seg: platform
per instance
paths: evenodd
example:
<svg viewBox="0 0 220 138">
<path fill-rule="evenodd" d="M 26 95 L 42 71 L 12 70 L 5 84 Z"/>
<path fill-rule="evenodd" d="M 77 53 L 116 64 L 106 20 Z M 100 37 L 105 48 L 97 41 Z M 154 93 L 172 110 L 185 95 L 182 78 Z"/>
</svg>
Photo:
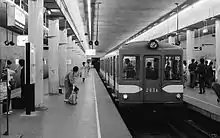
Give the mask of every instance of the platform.
<svg viewBox="0 0 220 138">
<path fill-rule="evenodd" d="M 44 100 L 45 106 L 49 109 L 45 111 L 37 111 L 30 116 L 26 116 L 23 112 L 19 111 L 13 112 L 10 116 L 10 136 L 2 136 L 2 138 L 15 138 L 21 134 L 24 136 L 21 138 L 102 138 L 127 138 L 131 137 L 131 136 L 127 128 L 117 110 L 110 98 L 107 91 L 104 86 L 96 71 L 91 70 L 89 76 L 84 83 L 78 82 L 80 89 L 78 99 L 78 104 L 75 106 L 63 103 L 64 95 L 59 95 L 51 96 L 47 95 Z M 5 121 L 1 121 L 2 132 L 5 129 Z"/>
<path fill-rule="evenodd" d="M 219 122 L 220 122 L 220 103 L 217 102 L 217 97 L 215 93 L 212 89 L 208 88 L 206 88 L 206 93 L 204 94 L 199 94 L 199 88 L 193 88 L 195 89 L 187 88 L 185 89 L 184 90 L 184 100 L 187 104 L 188 107 L 194 110 L 199 112 L 204 115 Z"/>
</svg>

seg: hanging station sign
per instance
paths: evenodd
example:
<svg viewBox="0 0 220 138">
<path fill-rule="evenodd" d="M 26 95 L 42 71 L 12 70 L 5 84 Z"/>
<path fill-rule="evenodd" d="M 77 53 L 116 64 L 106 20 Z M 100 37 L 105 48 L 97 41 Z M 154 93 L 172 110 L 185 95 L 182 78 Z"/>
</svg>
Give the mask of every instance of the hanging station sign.
<svg viewBox="0 0 220 138">
<path fill-rule="evenodd" d="M 36 71 L 36 51 L 35 47 L 32 43 L 28 42 L 30 43 L 26 43 L 25 52 L 24 57 L 25 55 L 25 84 L 33 84 L 35 83 Z"/>
<path fill-rule="evenodd" d="M 26 44 L 27 42 L 28 44 L 28 35 L 18 35 L 17 38 L 17 46 L 25 46 Z"/>
<path fill-rule="evenodd" d="M 96 55 L 96 50 L 94 49 L 90 49 L 86 50 L 86 55 Z"/>
<path fill-rule="evenodd" d="M 25 15 L 18 7 L 10 5 L 9 6 L 8 4 L 7 9 L 8 7 L 7 12 L 8 10 L 7 15 L 7 20 L 8 18 L 7 24 L 8 26 L 17 27 L 23 29 L 24 29 L 25 25 Z"/>
<path fill-rule="evenodd" d="M 71 64 L 71 59 L 70 59 L 66 61 L 66 64 Z"/>
</svg>

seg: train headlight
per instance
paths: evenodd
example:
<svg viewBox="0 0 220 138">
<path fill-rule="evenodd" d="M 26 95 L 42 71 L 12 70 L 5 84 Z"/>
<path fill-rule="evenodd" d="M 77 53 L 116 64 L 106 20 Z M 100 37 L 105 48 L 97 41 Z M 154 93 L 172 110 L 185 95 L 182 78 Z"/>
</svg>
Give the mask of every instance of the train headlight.
<svg viewBox="0 0 220 138">
<path fill-rule="evenodd" d="M 180 99 L 182 97 L 180 96 L 182 95 L 178 94 L 177 93 L 176 98 Z"/>
<path fill-rule="evenodd" d="M 124 94 L 123 97 L 124 99 L 128 99 L 128 95 L 126 94 Z"/>
</svg>

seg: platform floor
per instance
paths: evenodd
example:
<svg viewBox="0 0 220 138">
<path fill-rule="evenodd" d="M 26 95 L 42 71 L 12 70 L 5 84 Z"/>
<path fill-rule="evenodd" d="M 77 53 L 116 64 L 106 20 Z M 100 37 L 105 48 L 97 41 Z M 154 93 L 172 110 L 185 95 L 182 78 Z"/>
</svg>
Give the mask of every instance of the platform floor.
<svg viewBox="0 0 220 138">
<path fill-rule="evenodd" d="M 38 111 L 34 112 L 31 116 L 27 116 L 21 111 L 14 111 L 10 117 L 10 136 L 2 136 L 2 138 L 16 138 L 23 134 L 23 138 L 102 138 L 100 137 L 109 138 L 127 138 L 132 137 L 116 109 L 109 96 L 96 71 L 92 70 L 91 69 L 90 74 L 85 83 L 78 82 L 80 90 L 78 98 L 78 104 L 75 106 L 63 103 L 64 95 L 45 96 L 44 103 L 45 101 L 45 106 L 49 109 L 42 111 Z M 6 124 L 5 117 L 2 117 L 0 122 L 1 128 L 1 134 L 6 128 Z"/>
<path fill-rule="evenodd" d="M 187 104 L 188 102 L 188 107 L 193 109 L 215 120 L 220 122 L 220 103 L 217 102 L 217 97 L 215 93 L 212 89 L 208 88 L 206 88 L 206 93 L 204 94 L 199 94 L 199 88 L 193 88 L 195 89 L 190 88 L 186 88 L 185 90 L 184 88 L 184 100 Z"/>
</svg>

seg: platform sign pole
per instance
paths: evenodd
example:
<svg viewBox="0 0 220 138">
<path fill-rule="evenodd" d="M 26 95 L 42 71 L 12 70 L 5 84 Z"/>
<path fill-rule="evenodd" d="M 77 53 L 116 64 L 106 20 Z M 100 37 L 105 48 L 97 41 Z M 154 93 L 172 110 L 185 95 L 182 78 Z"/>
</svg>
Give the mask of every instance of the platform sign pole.
<svg viewBox="0 0 220 138">
<path fill-rule="evenodd" d="M 36 74 L 35 73 L 36 64 L 35 59 L 35 50 L 34 45 L 30 43 L 26 43 L 25 52 L 25 97 L 26 111 L 26 115 L 30 115 L 31 113 L 31 111 L 35 111 L 35 79 Z"/>
</svg>

